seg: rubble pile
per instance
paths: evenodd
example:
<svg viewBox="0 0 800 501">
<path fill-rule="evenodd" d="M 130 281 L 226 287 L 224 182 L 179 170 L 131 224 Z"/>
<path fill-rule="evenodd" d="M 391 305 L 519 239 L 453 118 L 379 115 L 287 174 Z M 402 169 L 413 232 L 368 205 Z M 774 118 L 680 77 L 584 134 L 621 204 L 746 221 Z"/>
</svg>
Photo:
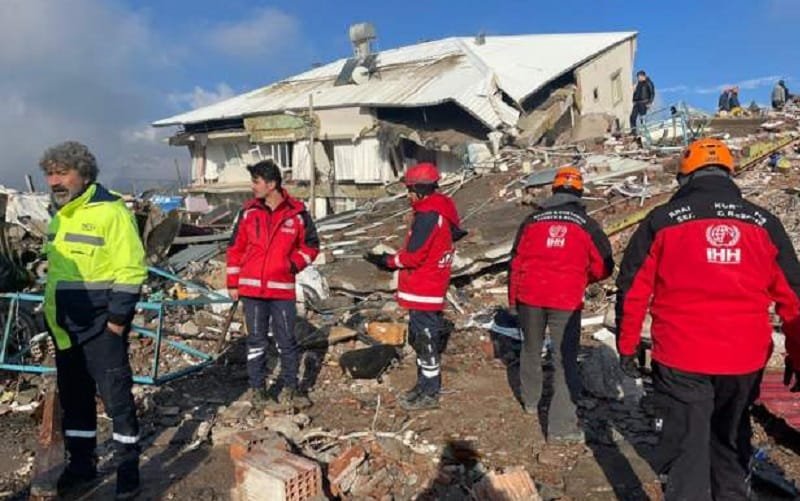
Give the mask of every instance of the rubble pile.
<svg viewBox="0 0 800 501">
<path fill-rule="evenodd" d="M 519 329 L 497 325 L 495 316 L 506 307 L 507 263 L 517 229 L 535 201 L 547 195 L 555 167 L 571 161 L 585 170 L 588 210 L 609 232 L 617 261 L 636 225 L 651 208 L 667 200 L 674 191 L 678 148 L 673 144 L 643 146 L 636 139 L 608 134 L 572 142 L 522 147 L 507 145 L 480 163 L 443 179 L 441 189 L 454 198 L 469 236 L 458 243 L 448 301 L 449 336 L 443 360 L 444 391 L 441 410 L 410 415 L 400 408 L 395 397 L 414 377 L 413 351 L 407 344 L 406 315 L 393 299 L 396 278 L 363 262 L 364 252 L 400 249 L 408 229 L 408 204 L 399 186 L 388 186 L 385 198 L 316 222 L 323 249 L 317 262 L 298 276 L 299 319 L 296 332 L 304 353 L 302 383 L 315 405 L 304 413 L 272 414 L 254 404 L 246 383 L 243 319 L 230 303 L 204 301 L 224 294 L 224 247 L 231 228 L 215 216 L 184 236 L 163 213 L 149 225 L 157 262 L 181 282 L 152 275 L 142 299 L 151 303 L 198 300 L 164 309 L 158 365 L 162 374 L 185 370 L 198 362 L 198 357 L 174 347 L 176 342 L 215 358 L 204 369 L 158 386 L 135 386 L 135 397 L 140 410 L 146 463 L 172 450 L 179 458 L 211 454 L 223 447 L 230 483 L 210 486 L 202 479 L 203 461 L 196 463 L 197 474 L 185 473 L 166 480 L 157 495 L 198 493 L 193 486 L 234 498 L 269 484 L 342 499 L 551 499 L 609 494 L 628 500 L 657 491 L 658 480 L 648 465 L 659 438 L 649 378 L 634 381 L 620 373 L 613 330 L 614 278 L 587 290 L 579 360 L 585 391 L 578 404 L 588 446 L 558 449 L 544 443 L 535 417 L 523 414 L 515 398 L 520 342 Z M 726 139 L 739 159 L 738 182 L 746 196 L 779 215 L 796 247 L 800 245 L 800 136 L 797 112 L 789 111 L 746 119 L 710 120 L 708 132 Z M 17 490 L 27 476 L 35 411 L 41 399 L 41 376 L 5 376 L 0 397 L 1 439 L 18 433 L 15 471 L 0 470 L 0 491 Z M 342 362 L 350 353 L 384 345 L 392 355 L 376 377 L 358 379 Z M 152 335 L 131 334 L 130 356 L 136 375 L 151 375 L 157 344 Z M 19 346 L 45 343 L 34 362 L 41 363 L 50 351 L 38 325 L 33 324 Z M 159 327 L 157 310 L 138 310 L 134 324 L 154 333 Z M 16 238 L 41 241 L 35 225 L 9 220 L 6 224 L 18 228 Z M 782 368 L 783 338 L 776 325 L 775 348 L 769 367 Z M 797 455 L 777 454 L 787 472 Z M 619 481 L 622 460 L 630 462 L 629 476 Z M 108 420 L 100 419 L 101 438 L 109 435 Z M 759 436 L 759 445 L 769 446 L 771 437 Z M 273 359 L 270 374 L 278 373 Z"/>
</svg>

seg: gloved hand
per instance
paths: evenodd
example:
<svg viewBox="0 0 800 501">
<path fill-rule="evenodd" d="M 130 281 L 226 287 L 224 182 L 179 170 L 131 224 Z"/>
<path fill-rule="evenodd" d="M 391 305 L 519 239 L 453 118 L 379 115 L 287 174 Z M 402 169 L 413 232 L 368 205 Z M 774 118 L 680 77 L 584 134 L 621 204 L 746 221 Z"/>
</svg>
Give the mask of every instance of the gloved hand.
<svg viewBox="0 0 800 501">
<path fill-rule="evenodd" d="M 795 367 L 790 357 L 786 355 L 785 360 L 785 367 L 783 381 L 784 385 L 789 386 L 792 381 L 793 376 L 794 378 L 794 385 L 790 387 L 790 392 L 800 392 L 800 369 L 796 368 Z"/>
<path fill-rule="evenodd" d="M 642 377 L 641 374 L 636 357 L 635 355 L 620 355 L 620 368 L 624 374 L 634 379 Z"/>
<path fill-rule="evenodd" d="M 380 254 L 369 252 L 364 255 L 364 259 L 369 262 L 376 266 L 380 269 L 389 271 L 391 269 L 387 266 L 389 254 L 384 252 L 385 253 Z"/>
</svg>

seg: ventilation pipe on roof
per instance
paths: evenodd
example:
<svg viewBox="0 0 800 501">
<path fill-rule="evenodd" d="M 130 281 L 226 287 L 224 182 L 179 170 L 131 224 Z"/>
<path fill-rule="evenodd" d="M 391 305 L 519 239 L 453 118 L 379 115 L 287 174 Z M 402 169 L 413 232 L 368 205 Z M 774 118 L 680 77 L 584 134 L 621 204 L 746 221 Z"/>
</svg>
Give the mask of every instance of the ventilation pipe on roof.
<svg viewBox="0 0 800 501">
<path fill-rule="evenodd" d="M 372 41 L 376 38 L 376 32 L 374 26 L 370 23 L 364 22 L 351 25 L 349 29 L 349 38 L 353 45 L 355 57 L 359 59 L 365 59 L 371 52 Z"/>
</svg>

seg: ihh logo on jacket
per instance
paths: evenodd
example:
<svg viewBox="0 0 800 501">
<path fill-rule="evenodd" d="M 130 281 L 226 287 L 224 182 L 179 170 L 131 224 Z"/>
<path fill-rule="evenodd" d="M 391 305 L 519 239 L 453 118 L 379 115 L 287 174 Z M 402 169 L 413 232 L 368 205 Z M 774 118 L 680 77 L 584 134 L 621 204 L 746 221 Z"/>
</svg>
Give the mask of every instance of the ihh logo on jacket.
<svg viewBox="0 0 800 501">
<path fill-rule="evenodd" d="M 568 230 L 567 226 L 561 225 L 551 225 L 549 228 L 549 236 L 546 244 L 548 248 L 559 248 L 565 246 L 566 236 Z"/>
<path fill-rule="evenodd" d="M 281 231 L 285 233 L 294 234 L 296 231 L 294 218 L 289 218 L 291 219 L 288 219 L 282 224 Z"/>
<path fill-rule="evenodd" d="M 732 225 L 722 224 L 710 225 L 706 230 L 706 240 L 712 247 L 705 249 L 708 263 L 723 264 L 741 264 L 741 248 L 734 248 L 739 241 L 741 236 L 740 230 L 736 227 Z"/>
<path fill-rule="evenodd" d="M 438 268 L 447 268 L 451 267 L 453 262 L 454 257 L 452 251 L 446 253 L 441 257 L 437 263 Z"/>
</svg>

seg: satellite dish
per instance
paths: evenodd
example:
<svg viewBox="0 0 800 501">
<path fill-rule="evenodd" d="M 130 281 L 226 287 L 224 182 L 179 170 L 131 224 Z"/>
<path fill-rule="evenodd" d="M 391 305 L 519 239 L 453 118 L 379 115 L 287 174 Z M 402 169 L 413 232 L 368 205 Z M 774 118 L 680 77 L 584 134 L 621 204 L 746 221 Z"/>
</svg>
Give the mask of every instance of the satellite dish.
<svg viewBox="0 0 800 501">
<path fill-rule="evenodd" d="M 356 66 L 352 72 L 351 78 L 353 83 L 359 85 L 365 83 L 369 80 L 369 75 L 370 73 L 368 68 L 364 66 Z"/>
</svg>

